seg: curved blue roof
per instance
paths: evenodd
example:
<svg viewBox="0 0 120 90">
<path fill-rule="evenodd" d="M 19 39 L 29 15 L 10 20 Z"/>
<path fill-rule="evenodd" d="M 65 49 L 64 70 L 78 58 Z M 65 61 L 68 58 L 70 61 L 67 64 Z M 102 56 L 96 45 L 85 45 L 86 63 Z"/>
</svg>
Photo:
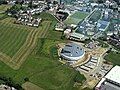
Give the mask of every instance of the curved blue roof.
<svg viewBox="0 0 120 90">
<path fill-rule="evenodd" d="M 62 49 L 61 54 L 63 54 L 66 56 L 71 57 L 79 57 L 83 55 L 84 53 L 83 47 L 82 49 L 79 45 L 78 45 L 74 43 L 70 43 L 66 45 L 64 45 L 66 46 Z"/>
</svg>

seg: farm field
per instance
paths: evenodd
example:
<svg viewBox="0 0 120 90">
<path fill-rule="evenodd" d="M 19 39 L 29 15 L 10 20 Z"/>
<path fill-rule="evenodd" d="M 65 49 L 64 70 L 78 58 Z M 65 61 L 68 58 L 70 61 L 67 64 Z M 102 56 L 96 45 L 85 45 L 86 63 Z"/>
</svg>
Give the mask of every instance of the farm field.
<svg viewBox="0 0 120 90">
<path fill-rule="evenodd" d="M 61 65 L 61 64 L 58 60 L 57 49 L 56 44 L 63 42 L 65 41 L 60 39 L 62 34 L 63 33 L 54 31 L 54 27 L 57 21 L 49 14 L 45 13 L 41 14 L 43 15 L 39 15 L 44 19 L 42 23 L 39 28 L 34 28 L 21 25 L 12 24 L 11 18 L 9 23 L 9 19 L 5 19 L 1 21 L 0 22 L 4 23 L 8 23 L 9 28 L 10 26 L 12 30 L 17 33 L 11 26 L 16 27 L 18 31 L 18 33 L 26 31 L 24 32 L 28 33 L 25 37 L 23 41 L 25 40 L 24 44 L 21 47 L 12 57 L 7 57 L 10 55 L 4 56 L 4 54 L 0 53 L 0 60 L 1 58 L 0 65 L 0 77 L 3 76 L 11 79 L 18 84 L 27 87 L 25 83 L 26 82 L 28 82 L 27 86 L 32 85 L 31 88 L 34 87 L 39 88 L 43 90 L 73 90 L 74 80 L 74 79 L 76 75 L 76 71 L 75 71 L 71 68 L 65 65 Z M 85 77 L 81 76 L 81 81 L 85 80 Z M 0 48 L 5 50 L 9 46 L 5 46 L 5 48 L 2 46 L 4 48 Z M 17 47 L 15 45 L 13 49 Z M 5 81 L 1 81 L 0 79 L 0 83 Z M 44 14 L 46 15 L 44 18 Z M 8 29 L 5 31 L 9 30 L 9 29 L 5 28 Z M 7 35 L 8 33 L 4 34 Z M 9 34 L 12 35 L 12 34 L 13 33 Z M 15 44 L 17 42 L 16 40 Z M 30 90 L 29 88 L 27 89 Z"/>
<path fill-rule="evenodd" d="M 0 18 L 4 16 L 4 14 L 2 12 L 0 15 Z"/>
<path fill-rule="evenodd" d="M 23 64 L 19 70 L 14 70 L 5 65 L 4 63 L 0 62 L 0 74 L 4 75 L 4 76 L 13 78 L 14 81 L 21 84 L 25 83 L 25 80 L 23 79 L 28 78 L 29 80 L 29 82 L 33 83 L 41 88 L 45 89 L 46 90 L 54 89 L 61 90 L 66 90 L 67 87 L 67 90 L 71 90 L 71 89 L 73 86 L 73 78 L 74 78 L 76 73 L 73 69 L 69 68 L 66 66 L 61 65 L 61 64 L 56 56 L 56 52 L 57 53 L 55 50 L 57 50 L 54 48 L 56 43 L 58 43 L 58 41 L 56 42 L 54 42 L 54 40 L 43 39 L 39 39 L 38 44 L 35 50 L 31 53 L 27 59 Z M 51 49 L 55 49 L 53 50 L 55 51 L 51 51 Z M 52 57 L 51 55 L 52 53 Z"/>
<path fill-rule="evenodd" d="M 2 20 L 8 17 L 6 14 L 2 13 L 0 13 L 0 20 Z"/>
<path fill-rule="evenodd" d="M 0 13 L 2 11 L 6 11 L 7 9 L 11 7 L 11 5 L 0 5 Z"/>
<path fill-rule="evenodd" d="M 48 21 L 52 21 L 50 25 L 49 29 L 46 34 L 46 38 L 50 39 L 59 40 L 61 39 L 62 32 L 55 31 L 54 28 L 57 22 L 55 18 L 51 15 L 47 13 L 44 12 L 42 13 L 41 14 L 36 16 L 36 17 L 40 17 L 44 19 L 42 20 Z"/>
<path fill-rule="evenodd" d="M 1 60 L 12 68 L 15 69 L 19 69 L 19 68 L 25 60 L 30 53 L 34 48 L 38 37 L 44 37 L 46 32 L 48 29 L 51 22 L 50 21 L 46 21 L 41 24 L 45 25 L 42 27 L 36 28 L 20 25 L 14 24 L 14 20 L 10 18 L 6 18 L 6 19 L 0 21 L 0 27 L 1 25 L 0 32 L 0 42 L 1 40 L 0 46 L 1 44 L 0 50 L 0 54 Z"/>
<path fill-rule="evenodd" d="M 20 48 L 24 43 L 26 39 L 28 34 L 29 34 L 29 31 L 27 31 L 27 28 L 23 28 L 15 26 L 14 27 L 11 23 L 10 25 L 9 22 L 3 23 L 4 22 L 0 22 L 0 52 L 4 53 L 11 57 L 14 56 L 14 55 Z"/>
<path fill-rule="evenodd" d="M 76 25 L 81 21 L 89 15 L 87 13 L 79 12 L 75 12 L 74 14 L 68 17 L 65 21 L 65 23 L 70 25 L 71 24 L 75 24 Z"/>
</svg>

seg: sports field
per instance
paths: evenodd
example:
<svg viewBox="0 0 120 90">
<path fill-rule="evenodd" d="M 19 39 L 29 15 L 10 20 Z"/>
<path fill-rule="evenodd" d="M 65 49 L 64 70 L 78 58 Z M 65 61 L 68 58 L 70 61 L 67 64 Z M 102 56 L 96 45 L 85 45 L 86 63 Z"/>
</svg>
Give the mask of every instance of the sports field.
<svg viewBox="0 0 120 90">
<path fill-rule="evenodd" d="M 65 21 L 66 24 L 70 25 L 71 24 L 75 24 L 76 25 L 81 21 L 88 16 L 88 13 L 79 12 L 75 12 L 74 14 L 68 17 Z"/>
</svg>

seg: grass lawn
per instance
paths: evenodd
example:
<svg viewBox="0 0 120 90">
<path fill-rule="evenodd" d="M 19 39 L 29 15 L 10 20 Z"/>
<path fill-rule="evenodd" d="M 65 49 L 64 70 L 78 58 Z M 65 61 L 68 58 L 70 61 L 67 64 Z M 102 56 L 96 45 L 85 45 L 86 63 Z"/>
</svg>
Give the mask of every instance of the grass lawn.
<svg viewBox="0 0 120 90">
<path fill-rule="evenodd" d="M 83 12 L 76 12 L 72 15 L 71 16 L 71 17 L 80 19 L 84 19 L 88 14 Z"/>
<path fill-rule="evenodd" d="M 81 21 L 89 15 L 87 13 L 79 12 L 75 12 L 74 14 L 67 18 L 67 20 L 65 20 L 65 23 L 70 25 L 71 24 L 75 24 L 76 25 Z"/>
<path fill-rule="evenodd" d="M 105 60 L 109 61 L 113 63 L 113 65 L 120 65 L 120 53 L 118 53 L 111 51 L 113 52 L 111 52 L 105 56 Z"/>
<path fill-rule="evenodd" d="M 39 17 L 43 19 L 43 20 L 56 21 L 56 20 L 51 14 L 44 12 L 41 13 L 37 15 L 34 15 L 35 17 Z"/>
</svg>

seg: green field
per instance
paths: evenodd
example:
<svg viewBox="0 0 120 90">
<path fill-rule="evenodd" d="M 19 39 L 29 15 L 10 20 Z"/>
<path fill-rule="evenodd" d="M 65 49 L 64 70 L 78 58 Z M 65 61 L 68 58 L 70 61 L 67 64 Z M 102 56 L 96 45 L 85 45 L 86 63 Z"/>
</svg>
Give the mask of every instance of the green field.
<svg viewBox="0 0 120 90">
<path fill-rule="evenodd" d="M 60 42 L 61 41 L 57 41 L 45 39 L 39 39 L 38 44 L 36 48 L 32 53 L 27 59 L 20 69 L 16 71 L 14 70 L 13 70 L 4 64 L 5 63 L 0 62 L 0 74 L 4 75 L 4 76 L 13 78 L 14 81 L 18 83 L 22 84 L 26 81 L 24 81 L 25 78 L 29 78 L 29 82 L 31 82 L 46 90 L 54 89 L 55 90 L 72 90 L 74 81 L 73 80 L 76 74 L 76 73 L 73 69 L 66 67 L 68 66 L 61 65 L 61 63 L 59 63 L 58 59 L 56 55 L 57 55 L 56 49 L 55 47 L 56 43 Z M 83 78 L 82 78 L 83 80 L 85 79 Z"/>
<path fill-rule="evenodd" d="M 105 60 L 109 61 L 113 63 L 113 65 L 120 65 L 120 53 L 114 52 L 112 51 L 105 56 Z"/>
<path fill-rule="evenodd" d="M 6 14 L 1 13 L 3 14 L 0 14 L 0 19 Z"/>
<path fill-rule="evenodd" d="M 3 11 L 5 11 L 11 7 L 11 5 L 0 5 L 0 12 Z"/>
<path fill-rule="evenodd" d="M 5 11 L 11 7 L 11 5 L 0 5 L 0 20 L 2 20 L 8 17 L 5 12 Z"/>
<path fill-rule="evenodd" d="M 54 28 L 57 22 L 55 18 L 50 14 L 44 12 L 39 15 L 36 15 L 34 16 L 39 17 L 46 21 L 52 21 L 52 22 L 47 33 L 46 34 L 47 38 L 49 39 L 60 40 L 61 38 L 62 32 L 55 31 Z"/>
<path fill-rule="evenodd" d="M 24 25 L 20 25 L 13 23 L 16 21 L 12 18 L 10 18 L 8 17 L 4 19 L 0 20 L 0 28 L 1 26 L 0 30 L 1 34 L 0 32 L 0 42 L 1 40 L 0 46 L 1 44 L 0 50 L 0 54 L 1 60 L 12 68 L 16 70 L 16 69 L 20 69 L 19 68 L 25 60 L 27 57 L 35 47 L 36 45 L 37 39 L 40 38 L 46 38 L 53 39 L 51 38 L 57 39 L 57 40 L 61 38 L 62 33 L 57 32 L 53 32 L 55 31 L 53 30 L 55 25 L 56 25 L 57 21 L 52 16 L 52 15 L 45 13 L 40 14 L 42 15 L 38 15 L 38 17 L 42 17 L 43 19 L 43 21 L 38 28 L 26 26 Z M 51 31 L 48 29 L 52 29 Z M 44 17 L 46 18 L 43 18 Z"/>
<path fill-rule="evenodd" d="M 24 43 L 26 39 L 29 32 L 28 30 L 27 32 L 27 28 L 24 28 L 18 27 L 14 25 L 10 24 L 7 22 L 6 23 L 0 22 L 0 50 L 1 52 L 6 54 L 10 56 L 11 57 L 17 52 Z"/>
<path fill-rule="evenodd" d="M 75 24 L 76 25 L 81 21 L 89 15 L 87 13 L 79 12 L 75 12 L 74 14 L 68 17 L 65 21 L 66 24 L 70 25 L 71 24 Z"/>
<path fill-rule="evenodd" d="M 1 61 L 0 62 L 0 77 L 3 76 L 9 78 L 10 78 L 16 83 L 21 85 L 25 83 L 27 79 L 27 82 L 30 82 L 38 86 L 44 90 L 73 90 L 74 80 L 76 76 L 77 72 L 71 68 L 65 65 L 62 65 L 58 60 L 57 49 L 56 44 L 63 42 L 64 42 L 61 38 L 62 33 L 54 31 L 54 27 L 57 22 L 50 14 L 46 13 L 43 13 L 40 15 L 37 16 L 43 18 L 43 20 L 40 26 L 34 30 L 34 28 L 31 28 L 26 26 L 13 24 L 13 21 L 9 20 L 10 19 L 1 20 L 1 22 L 0 24 L 2 28 L 0 28 L 0 32 L 2 32 L 2 34 L 0 36 L 1 43 L 1 47 L 0 47 L 2 52 L 6 53 L 11 56 L 18 50 L 18 46 L 20 47 L 22 42 L 24 42 L 27 35 L 29 32 L 29 37 L 25 45 L 21 50 L 22 51 L 18 53 L 18 57 L 14 58 L 12 63 L 18 63 L 22 61 L 23 62 L 20 68 L 15 69 L 15 70 L 11 68 L 7 65 Z M 80 74 L 81 77 L 79 78 L 81 81 L 81 82 L 85 80 L 85 78 L 84 76 Z M 23 58 L 25 54 L 26 57 L 24 61 Z M 5 81 L 0 80 L 0 83 Z M 26 54 L 27 53 L 28 56 L 26 56 Z M 6 43 L 8 44 L 3 44 Z M 7 50 L 8 48 L 8 52 Z M 10 52 L 11 50 L 11 54 Z"/>
<path fill-rule="evenodd" d="M 2 20 L 8 17 L 9 16 L 5 13 L 0 13 L 0 20 Z"/>
</svg>

